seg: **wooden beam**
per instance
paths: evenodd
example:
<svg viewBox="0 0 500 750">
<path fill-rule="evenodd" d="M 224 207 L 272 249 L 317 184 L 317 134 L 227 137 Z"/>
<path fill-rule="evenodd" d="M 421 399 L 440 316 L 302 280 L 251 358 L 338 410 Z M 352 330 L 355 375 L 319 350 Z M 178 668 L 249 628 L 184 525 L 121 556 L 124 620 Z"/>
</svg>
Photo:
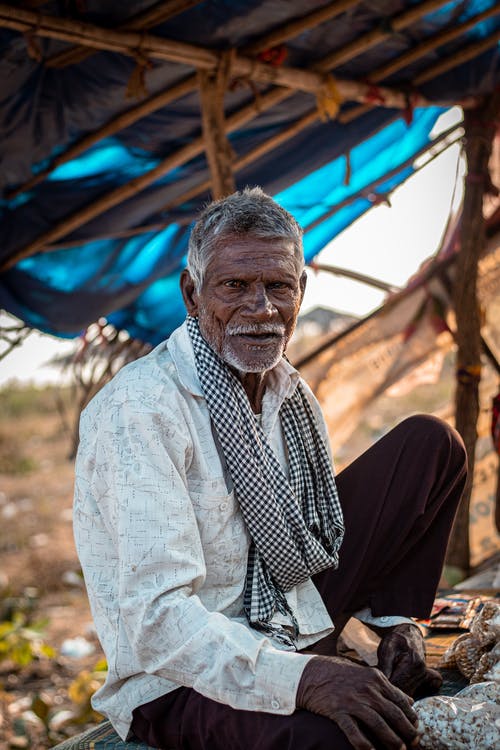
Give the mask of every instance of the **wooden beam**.
<svg viewBox="0 0 500 750">
<path fill-rule="evenodd" d="M 0 267 L 0 271 L 6 270 L 14 265 L 22 259 L 38 252 L 61 237 L 73 231 L 97 216 L 133 196 L 172 170 L 186 163 L 203 152 L 204 146 L 203 135 L 195 138 L 165 159 L 152 170 L 103 195 L 91 204 L 80 209 L 55 225 L 26 246 L 15 253 Z M 262 96 L 258 102 L 253 101 L 228 117 L 226 121 L 228 133 L 237 129 L 250 120 L 257 114 L 283 100 L 288 94 L 287 90 L 281 89 L 274 89 Z"/>
<path fill-rule="evenodd" d="M 475 58 L 497 44 L 500 37 L 500 29 L 497 30 L 479 42 L 468 45 L 459 52 L 435 65 L 430 66 L 429 68 L 417 75 L 414 81 L 414 85 L 419 85 L 433 79 L 467 61 Z"/>
<path fill-rule="evenodd" d="M 133 31 L 115 31 L 90 24 L 31 12 L 0 3 L 0 26 L 41 36 L 79 43 L 98 49 L 120 52 L 133 57 L 140 53 L 142 57 L 149 57 L 187 65 L 204 70 L 213 70 L 219 63 L 220 53 L 193 45 Z M 284 66 L 273 66 L 236 54 L 232 59 L 232 75 L 239 77 L 248 78 L 270 85 L 282 86 L 312 94 L 318 97 L 331 97 L 332 85 L 321 72 Z M 372 100 L 370 84 L 337 78 L 334 83 L 339 99 L 367 102 Z M 379 106 L 404 109 L 408 106 L 406 92 L 378 86 Z M 423 107 L 432 105 L 426 98 L 415 92 L 412 97 L 415 106 Z M 459 102 L 445 102 L 450 105 Z M 439 102 L 432 102 L 433 107 Z"/>
<path fill-rule="evenodd" d="M 319 119 L 317 110 L 313 110 L 279 133 L 235 160 L 233 164 L 233 172 L 237 172 L 252 163 L 263 155 L 285 142 Z M 168 221 L 145 225 L 91 238 L 87 238 L 66 243 L 64 242 L 45 246 L 43 252 L 58 250 L 80 246 L 92 241 L 126 238 L 152 232 L 158 232 L 166 228 L 172 222 Z M 448 147 L 460 141 L 462 137 L 461 127 L 454 125 L 438 136 L 398 168 L 394 173 L 412 164 L 415 159 L 427 152 L 431 151 L 434 146 L 455 134 L 455 138 L 447 143 L 445 147 L 427 161 L 427 165 Z M 211 185 L 211 178 L 200 182 L 182 193 L 164 207 L 162 211 L 168 211 L 210 189 Z M 359 197 L 358 193 L 338 204 L 324 217 L 307 227 L 309 229 Z M 385 175 L 367 186 L 362 193 L 374 190 L 380 182 L 386 179 Z M 423 167 L 419 167 L 415 172 L 419 171 Z"/>
<path fill-rule="evenodd" d="M 235 183 L 232 168 L 234 154 L 226 134 L 224 106 L 224 95 L 226 91 L 230 67 L 230 61 L 229 56 L 222 59 L 220 67 L 214 72 L 198 71 L 200 96 L 202 128 L 205 144 L 205 151 L 211 175 L 212 199 L 218 199 L 230 194 L 235 191 Z"/>
<path fill-rule="evenodd" d="M 135 179 L 103 196 L 93 204 L 82 209 L 61 222 L 24 248 L 17 252 L 4 264 L 3 269 L 9 268 L 23 258 L 42 250 L 45 245 L 51 245 L 61 237 L 70 232 L 143 189 L 172 169 L 184 163 L 200 153 L 200 145 L 203 139 L 195 139 L 194 143 L 189 144 L 170 156 L 150 172 Z M 371 100 L 372 92 L 369 84 L 338 80 L 334 83 L 341 98 L 356 97 L 361 100 Z M 378 87 L 380 98 L 386 97 L 384 104 L 391 107 L 407 107 L 407 94 Z M 275 102 L 282 101 L 288 97 L 291 92 L 279 90 L 261 98 L 267 102 Z M 2 13 L 7 9 L 9 18 L 13 18 L 12 7 L 0 3 L 0 27 L 2 23 Z M 428 102 L 416 94 L 412 101 L 415 106 L 425 106 Z M 31 14 L 39 20 L 39 26 L 34 30 L 44 34 L 44 26 L 38 14 Z M 467 100 L 460 102 L 462 106 L 471 106 L 477 100 L 470 96 Z M 252 116 L 262 109 L 262 101 L 258 106 L 251 105 Z M 265 68 L 274 76 L 276 69 L 259 63 L 260 68 Z M 244 60 L 246 65 L 258 65 L 254 61 L 239 57 L 235 59 Z M 86 23 L 85 30 L 90 35 L 96 28 Z M 22 12 L 22 23 L 27 24 L 26 10 Z M 230 118 L 231 122 L 238 122 L 238 112 Z M 319 76 L 316 81 L 320 80 L 324 92 L 325 82 L 323 77 Z M 186 46 L 179 43 L 172 44 L 180 45 L 186 55 Z M 60 19 L 48 19 L 49 23 L 62 21 Z M 310 71 L 297 71 L 302 75 L 308 75 Z M 216 66 L 221 55 L 215 55 Z M 165 40 L 154 38 L 156 42 L 164 42 Z M 73 23 L 69 26 L 74 31 Z M 289 68 L 288 72 L 296 70 Z M 109 35 L 108 30 L 104 31 Z"/>
<path fill-rule="evenodd" d="M 200 3 L 200 0 L 166 0 L 166 2 L 159 2 L 152 7 L 117 26 L 118 29 L 127 30 L 146 30 L 154 27 Z M 93 50 L 82 46 L 75 46 L 54 55 L 45 61 L 45 65 L 49 67 L 62 68 L 72 64 L 79 63 L 95 53 Z"/>
<path fill-rule="evenodd" d="M 460 25 L 455 24 L 448 29 L 431 37 L 410 50 L 376 69 L 368 77 L 370 82 L 377 83 L 391 75 L 425 56 L 428 52 L 432 51 L 462 35 L 481 22 L 500 13 L 500 5 L 495 5 Z M 422 74 L 422 81 L 418 77 L 411 85 L 417 85 L 433 78 L 443 72 L 460 64 L 460 60 L 455 54 L 444 60 L 429 66 Z M 347 124 L 371 109 L 370 105 L 363 104 L 349 109 L 338 118 L 343 124 Z M 498 37 L 496 33 L 481 40 L 479 50 L 476 43 L 466 47 L 469 52 L 468 60 L 496 43 Z"/>
<path fill-rule="evenodd" d="M 11 199 L 41 183 L 54 169 L 79 155 L 95 143 L 118 132 L 158 109 L 196 89 L 197 85 L 197 77 L 193 74 L 180 83 L 154 96 L 114 118 L 96 131 L 82 138 L 53 160 L 49 166 L 15 189 L 7 192 L 7 198 Z M 383 66 L 370 75 L 370 82 L 378 82 L 386 76 L 418 58 L 428 51 L 454 38 L 479 22 L 500 12 L 500 6 L 495 6 L 480 14 L 464 24 L 437 35 L 414 49 Z M 334 8 L 336 14 L 344 11 L 352 4 L 353 0 L 342 0 L 312 13 L 273 32 L 282 41 L 292 37 L 301 31 L 332 16 Z M 346 124 L 370 110 L 372 105 L 362 104 L 338 115 L 339 122 Z M 254 52 L 265 48 L 278 38 L 267 34 L 261 39 L 245 48 L 243 52 Z M 449 62 L 454 63 L 454 56 Z M 169 3 L 161 5 L 166 7 Z"/>
<path fill-rule="evenodd" d="M 475 450 L 477 438 L 477 421 L 479 413 L 479 388 L 481 373 L 481 317 L 477 292 L 478 262 L 485 243 L 485 224 L 483 212 L 483 203 L 485 192 L 490 182 L 489 163 L 496 126 L 500 112 L 500 91 L 496 91 L 481 107 L 465 113 L 464 119 L 466 152 L 468 169 L 466 177 L 462 212 L 460 249 L 457 257 L 453 293 L 454 308 L 456 317 L 457 375 L 455 398 L 455 424 L 464 441 L 468 456 L 469 472 L 463 497 L 456 517 L 447 553 L 447 563 L 466 574 L 470 567 L 469 522 L 469 510 L 475 460 Z"/>
<path fill-rule="evenodd" d="M 269 48 L 275 47 L 300 34 L 307 30 L 311 29 L 341 14 L 352 7 L 358 4 L 360 0 L 337 0 L 337 1 L 287 23 L 244 47 L 241 53 L 251 56 Z"/>
<path fill-rule="evenodd" d="M 336 266 L 322 264 L 314 262 L 310 262 L 308 265 L 313 271 L 321 271 L 333 274 L 334 275 L 348 278 L 378 289 L 388 293 L 393 293 L 400 292 L 401 288 L 384 281 L 368 275 L 348 269 Z"/>
<path fill-rule="evenodd" d="M 62 153 L 52 160 L 47 168 L 39 172 L 27 181 L 11 191 L 7 191 L 6 196 L 9 200 L 24 192 L 30 190 L 45 180 L 47 176 L 59 166 L 75 158 L 84 152 L 97 142 L 122 130 L 149 114 L 190 93 L 196 88 L 197 80 L 194 74 L 179 83 L 148 99 L 139 105 L 128 110 L 114 118 L 97 130 L 85 136 L 70 146 Z"/>
<path fill-rule="evenodd" d="M 420 18 L 446 4 L 449 0 L 428 0 L 412 7 L 391 18 L 388 18 L 384 29 L 380 26 L 358 37 L 348 44 L 326 56 L 315 68 L 323 72 L 332 70 L 386 40 L 409 26 Z"/>
<path fill-rule="evenodd" d="M 119 115 L 97 130 L 81 139 L 51 161 L 49 166 L 15 189 L 7 192 L 7 198 L 11 199 L 41 183 L 54 169 L 79 155 L 99 140 L 110 136 L 131 125 L 140 119 L 193 91 L 197 88 L 197 76 L 192 75 L 179 84 L 173 86 Z M 358 0 L 340 0 L 286 25 L 261 38 L 241 51 L 245 54 L 252 54 L 275 43 L 279 34 L 279 41 L 283 42 L 303 31 L 339 14 L 358 2 Z M 134 23 L 148 23 L 151 19 L 150 12 L 157 19 L 160 8 L 156 6 L 151 10 L 124 24 L 123 28 L 134 28 Z M 176 6 L 176 11 L 180 12 L 200 1 L 171 0 L 160 4 L 165 14 L 168 6 Z M 73 47 L 69 50 L 64 50 L 57 58 L 81 50 L 91 55 L 93 51 L 83 47 Z M 51 58 L 45 64 L 50 64 L 56 58 Z M 74 60 L 68 58 L 68 64 Z"/>
</svg>

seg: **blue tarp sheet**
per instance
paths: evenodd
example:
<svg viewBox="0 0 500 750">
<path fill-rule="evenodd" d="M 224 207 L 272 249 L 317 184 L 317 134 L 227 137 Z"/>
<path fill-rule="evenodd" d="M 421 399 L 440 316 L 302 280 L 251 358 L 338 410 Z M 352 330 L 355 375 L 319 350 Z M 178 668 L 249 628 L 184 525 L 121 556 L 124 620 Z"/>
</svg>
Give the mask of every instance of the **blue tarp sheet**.
<svg viewBox="0 0 500 750">
<path fill-rule="evenodd" d="M 6 260 L 60 221 L 119 186 L 145 173 L 201 133 L 197 93 L 189 94 L 92 146 L 79 156 L 56 168 L 42 183 L 9 200 L 9 192 L 46 167 L 54 157 L 137 102 L 126 97 L 127 87 L 137 64 L 131 57 L 103 51 L 63 68 L 51 68 L 44 62 L 68 44 L 43 38 L 36 42 L 42 61 L 28 56 L 29 39 L 14 31 L 0 30 L 0 175 L 3 199 L 0 203 L 0 261 Z M 177 283 L 185 261 L 190 226 L 209 195 L 205 192 L 172 208 L 167 207 L 180 195 L 209 176 L 204 155 L 166 174 L 140 193 L 82 225 L 57 243 L 58 249 L 28 257 L 0 276 L 0 306 L 39 330 L 71 338 L 100 316 L 134 336 L 154 344 L 169 334 L 185 315 Z M 378 179 L 376 191 L 385 195 L 413 172 L 405 163 L 429 142 L 432 129 L 444 106 L 415 109 L 409 125 L 398 111 L 378 107 L 344 125 L 338 120 L 317 122 L 235 175 L 238 187 L 259 184 L 295 215 L 305 229 L 305 258 L 310 261 L 327 243 L 372 205 L 360 193 Z M 154 34 L 215 49 L 240 48 L 282 24 L 329 4 L 322 0 L 305 3 L 295 0 L 232 1 L 206 0 L 151 30 Z M 286 42 L 286 66 L 307 67 L 370 30 L 390 27 L 390 19 L 412 7 L 427 3 L 381 0 L 360 3 L 333 19 Z M 453 1 L 426 15 L 334 70 L 335 76 L 361 80 L 378 67 L 437 34 L 495 6 L 495 0 Z M 468 95 L 488 95 L 500 82 L 500 49 L 497 42 L 466 62 L 428 81 L 418 89 L 434 102 L 452 102 Z M 312 96 L 298 92 L 231 134 L 231 144 L 238 158 L 297 120 L 316 106 Z M 423 70 L 499 31 L 499 13 L 472 26 L 468 31 L 393 74 L 384 84 L 402 88 Z M 111 28 L 154 4 L 150 2 L 87 2 L 81 19 Z M 177 64 L 154 61 L 144 78 L 150 96 L 184 79 L 193 69 Z M 227 115 L 255 98 L 255 86 L 235 80 L 225 99 Z M 126 238 L 116 236 L 131 228 L 160 224 L 164 227 Z M 60 2 L 44 2 L 42 12 L 58 16 Z M 354 105 L 345 103 L 341 112 Z"/>
</svg>

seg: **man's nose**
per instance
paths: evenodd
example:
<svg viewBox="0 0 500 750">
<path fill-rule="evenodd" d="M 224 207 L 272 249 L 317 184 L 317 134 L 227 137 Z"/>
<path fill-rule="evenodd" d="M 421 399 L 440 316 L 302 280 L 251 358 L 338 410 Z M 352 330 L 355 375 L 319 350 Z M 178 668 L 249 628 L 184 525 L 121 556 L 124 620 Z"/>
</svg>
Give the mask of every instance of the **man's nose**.
<svg viewBox="0 0 500 750">
<path fill-rule="evenodd" d="M 266 289 L 264 285 L 258 285 L 248 290 L 248 295 L 245 306 L 245 311 L 253 316 L 265 318 L 272 317 L 274 310 L 274 308 L 268 297 Z"/>
</svg>

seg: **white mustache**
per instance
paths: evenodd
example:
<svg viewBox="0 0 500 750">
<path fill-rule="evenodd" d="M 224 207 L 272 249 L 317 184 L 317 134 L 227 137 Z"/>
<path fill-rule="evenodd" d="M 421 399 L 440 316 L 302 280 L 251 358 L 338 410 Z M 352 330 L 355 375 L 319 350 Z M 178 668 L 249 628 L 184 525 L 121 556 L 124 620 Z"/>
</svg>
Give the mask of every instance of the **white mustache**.
<svg viewBox="0 0 500 750">
<path fill-rule="evenodd" d="M 282 324 L 276 323 L 274 324 L 254 324 L 236 325 L 228 326 L 226 329 L 226 334 L 230 336 L 243 335 L 274 335 L 283 336 L 285 333 L 285 326 Z"/>
</svg>

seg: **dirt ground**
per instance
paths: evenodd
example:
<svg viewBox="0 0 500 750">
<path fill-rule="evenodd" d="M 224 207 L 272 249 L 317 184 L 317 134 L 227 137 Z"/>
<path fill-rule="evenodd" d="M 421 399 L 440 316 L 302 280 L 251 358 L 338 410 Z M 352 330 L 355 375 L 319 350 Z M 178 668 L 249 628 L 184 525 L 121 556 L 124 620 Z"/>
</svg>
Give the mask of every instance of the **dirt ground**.
<svg viewBox="0 0 500 750">
<path fill-rule="evenodd" d="M 40 656 L 23 668 L 4 656 L 0 635 L 0 747 L 45 750 L 66 737 L 76 733 L 95 719 L 88 711 L 88 699 L 82 694 L 77 696 L 81 703 L 70 700 L 68 689 L 78 676 L 83 685 L 90 684 L 92 670 L 102 656 L 94 631 L 73 540 L 71 515 L 74 465 L 68 458 L 70 442 L 50 395 L 45 394 L 41 414 L 25 408 L 1 411 L 0 446 L 0 599 L 4 610 L 0 622 L 9 616 L 8 609 L 23 612 L 30 608 L 29 622 L 46 621 L 42 633 L 43 643 L 55 649 L 55 657 Z M 77 648 L 93 652 L 79 657 Z M 38 650 L 39 644 L 35 639 L 34 648 Z M 78 721 L 69 714 L 80 717 Z"/>
</svg>

